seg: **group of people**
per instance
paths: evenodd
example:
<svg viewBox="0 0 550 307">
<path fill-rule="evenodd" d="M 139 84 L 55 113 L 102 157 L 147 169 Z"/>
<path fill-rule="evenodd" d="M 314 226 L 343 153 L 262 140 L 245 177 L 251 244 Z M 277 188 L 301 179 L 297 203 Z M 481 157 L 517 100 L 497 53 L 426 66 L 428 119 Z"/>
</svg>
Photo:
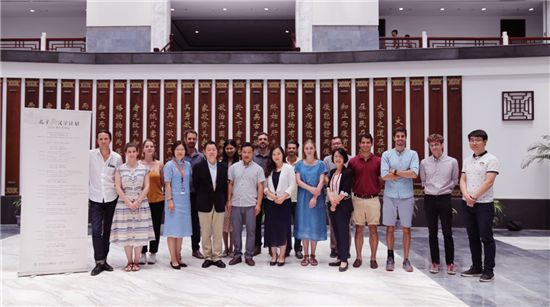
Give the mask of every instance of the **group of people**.
<svg viewBox="0 0 550 307">
<path fill-rule="evenodd" d="M 420 177 L 425 193 L 424 206 L 428 223 L 432 273 L 439 273 L 438 219 L 440 220 L 444 239 L 446 270 L 448 274 L 455 275 L 452 220 L 451 192 L 459 182 L 463 198 L 462 207 L 472 255 L 472 267 L 460 275 L 480 277 L 480 281 L 494 280 L 495 246 L 492 230 L 493 206 L 493 184 L 499 170 L 498 159 L 486 151 L 487 135 L 483 130 L 475 130 L 467 136 L 474 155 L 465 159 L 460 180 L 457 160 L 443 153 L 443 136 L 434 133 L 427 138 L 432 155 L 420 162 L 416 151 L 406 148 L 407 130 L 399 126 L 393 132 L 394 148 L 383 153 L 381 159 L 372 153 L 373 137 L 367 133 L 358 137 L 360 151 L 356 157 L 349 156 L 340 137 L 331 139 L 332 154 L 319 161 L 314 141 L 308 139 L 303 146 L 303 160 L 298 157 L 299 143 L 290 140 L 284 148 L 278 145 L 268 148 L 269 138 L 266 133 L 258 133 L 256 151 L 252 143 L 245 142 L 238 148 L 234 140 L 226 140 L 223 149 L 223 159 L 218 161 L 218 148 L 212 140 L 204 143 L 204 154 L 196 151 L 197 132 L 190 130 L 184 133 L 184 142 L 176 141 L 171 148 L 173 158 L 164 165 L 156 159 L 155 144 L 150 140 L 144 141 L 140 160 L 138 146 L 130 142 L 125 147 L 126 163 L 122 163 L 122 157 L 109 149 L 112 134 L 104 129 L 96 134 L 99 147 L 90 151 L 90 208 L 95 265 L 91 275 L 114 270 L 106 261 L 110 242 L 124 246 L 128 262 L 125 271 L 139 271 L 141 264 L 156 262 L 162 217 L 165 216 L 163 236 L 167 238 L 171 267 L 178 270 L 186 266 L 181 257 L 182 238 L 191 236 L 192 256 L 204 260 L 202 267 L 226 267 L 222 257 L 230 257 L 229 266 L 244 262 L 250 266 L 255 266 L 253 257 L 262 251 L 262 220 L 264 224 L 264 247 L 269 248 L 271 266 L 283 266 L 293 247 L 303 266 L 320 264 L 316 258 L 317 242 L 327 240 L 326 218 L 329 217 L 331 257 L 336 259 L 328 264 L 344 272 L 348 269 L 351 241 L 350 223 L 354 223 L 356 258 L 352 266 L 358 269 L 362 264 L 363 231 L 368 227 L 370 251 L 369 267 L 377 269 L 378 226 L 381 218 L 386 228 L 387 258 L 385 270 L 395 270 L 394 235 L 396 225 L 401 224 L 403 231 L 403 269 L 408 272 L 414 271 L 409 259 L 412 220 L 415 206 L 413 179 Z M 246 226 L 246 246 L 242 241 L 242 225 Z M 202 232 L 203 254 L 198 250 Z M 383 185 L 384 191 L 382 207 L 379 197 Z M 486 258 L 482 263 L 482 242 Z"/>
</svg>

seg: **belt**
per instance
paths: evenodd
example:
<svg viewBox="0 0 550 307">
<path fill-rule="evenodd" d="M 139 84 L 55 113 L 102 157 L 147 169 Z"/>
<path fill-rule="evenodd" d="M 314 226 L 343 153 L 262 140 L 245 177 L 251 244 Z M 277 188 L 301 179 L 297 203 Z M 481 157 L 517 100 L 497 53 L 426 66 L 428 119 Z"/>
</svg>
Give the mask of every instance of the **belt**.
<svg viewBox="0 0 550 307">
<path fill-rule="evenodd" d="M 371 199 L 379 196 L 378 194 L 366 195 L 362 195 L 354 194 L 355 197 L 357 197 L 365 199 Z"/>
<path fill-rule="evenodd" d="M 435 195 L 425 194 L 425 197 L 432 197 L 436 198 L 449 197 L 452 195 L 450 194 Z"/>
</svg>

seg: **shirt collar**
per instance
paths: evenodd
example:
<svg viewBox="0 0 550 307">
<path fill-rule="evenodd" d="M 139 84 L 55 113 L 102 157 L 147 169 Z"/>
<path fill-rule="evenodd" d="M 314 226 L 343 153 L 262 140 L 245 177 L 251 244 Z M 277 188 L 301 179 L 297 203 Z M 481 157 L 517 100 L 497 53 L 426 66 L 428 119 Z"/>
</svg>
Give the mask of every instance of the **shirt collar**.
<svg viewBox="0 0 550 307">
<path fill-rule="evenodd" d="M 444 154 L 443 152 L 439 159 L 437 157 L 436 159 L 434 155 L 432 155 L 430 156 L 433 161 L 440 161 L 444 160 L 444 159 L 446 156 L 445 152 Z"/>
<path fill-rule="evenodd" d="M 254 153 L 255 156 L 258 156 L 263 158 L 267 158 L 269 156 L 270 152 L 270 150 L 268 150 L 265 156 L 260 154 L 259 150 L 256 150 Z"/>
<path fill-rule="evenodd" d="M 483 156 L 488 153 L 486 149 L 483 153 L 477 156 L 476 156 L 474 152 L 473 156 L 475 158 L 479 158 Z"/>
<path fill-rule="evenodd" d="M 217 161 L 212 165 L 207 159 L 206 161 L 207 163 L 210 168 L 215 168 L 217 165 Z"/>
<path fill-rule="evenodd" d="M 302 158 L 301 160 L 298 156 L 295 162 L 294 163 L 290 163 L 288 160 L 288 157 L 285 158 L 287 164 L 289 164 L 293 166 L 297 164 L 296 163 L 302 160 Z"/>
</svg>

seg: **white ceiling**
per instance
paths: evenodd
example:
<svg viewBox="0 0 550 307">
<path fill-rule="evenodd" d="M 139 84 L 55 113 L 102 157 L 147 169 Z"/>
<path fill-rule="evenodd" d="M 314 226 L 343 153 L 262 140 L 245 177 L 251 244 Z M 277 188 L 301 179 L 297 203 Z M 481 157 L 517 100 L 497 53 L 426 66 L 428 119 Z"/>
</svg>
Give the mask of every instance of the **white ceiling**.
<svg viewBox="0 0 550 307">
<path fill-rule="evenodd" d="M 496 0 L 474 1 L 439 0 L 379 0 L 379 12 L 381 19 L 385 16 L 528 16 L 534 14 L 542 14 L 542 0 Z M 172 14 L 172 19 L 190 20 L 197 19 L 294 19 L 295 13 L 295 0 L 172 0 L 171 5 L 174 10 Z M 86 17 L 86 0 L 0 0 L 1 17 L 67 17 Z M 400 7 L 404 7 L 403 11 L 399 11 Z M 534 8 L 534 11 L 529 11 L 529 8 Z M 488 9 L 482 12 L 481 8 Z M 31 8 L 36 12 L 30 12 Z M 441 11 L 442 6 L 445 10 Z"/>
</svg>

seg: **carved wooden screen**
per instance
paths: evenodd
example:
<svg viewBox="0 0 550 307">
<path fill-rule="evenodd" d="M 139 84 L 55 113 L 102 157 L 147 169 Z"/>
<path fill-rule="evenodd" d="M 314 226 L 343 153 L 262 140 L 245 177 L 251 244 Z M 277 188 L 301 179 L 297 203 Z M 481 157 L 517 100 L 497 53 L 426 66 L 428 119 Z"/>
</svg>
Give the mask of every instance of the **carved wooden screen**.
<svg viewBox="0 0 550 307">
<path fill-rule="evenodd" d="M 199 102 L 198 106 L 199 110 L 199 129 L 198 133 L 196 149 L 202 152 L 204 143 L 211 139 L 211 126 L 212 104 L 212 93 L 213 85 L 211 80 L 199 80 Z"/>
<path fill-rule="evenodd" d="M 420 161 L 425 158 L 425 135 L 424 106 L 424 77 L 419 77 L 417 78 L 410 78 L 410 130 L 408 133 L 408 147 L 417 152 Z M 420 183 L 421 181 L 420 177 L 414 180 L 415 183 Z"/>
<path fill-rule="evenodd" d="M 250 125 L 250 137 L 253 142 L 254 146 L 256 146 L 257 136 L 259 133 L 263 131 L 263 115 L 264 117 L 263 108 L 263 80 L 250 80 L 250 114 L 251 118 Z"/>
<path fill-rule="evenodd" d="M 110 80 L 99 80 L 97 81 L 96 107 L 95 113 L 96 119 L 96 132 L 103 130 L 110 130 L 109 125 L 110 111 L 109 102 Z"/>
<path fill-rule="evenodd" d="M 430 77 L 429 80 L 429 134 L 437 133 L 438 134 L 443 135 L 443 119 L 444 121 L 443 112 L 443 86 L 444 86 L 442 77 Z"/>
<path fill-rule="evenodd" d="M 19 171 L 20 165 L 20 146 L 21 102 L 21 79 L 9 78 L 7 79 L 6 96 L 6 145 L 10 147 L 6 152 L 5 157 L 6 161 L 5 176 L 5 195 L 19 195 L 20 180 L 20 175 Z"/>
<path fill-rule="evenodd" d="M 57 109 L 57 79 L 44 79 L 43 82 L 43 108 L 46 109 Z"/>
<path fill-rule="evenodd" d="M 66 110 L 74 110 L 75 108 L 75 80 L 63 79 L 61 81 L 61 109 Z"/>
<path fill-rule="evenodd" d="M 130 134 L 129 139 L 134 143 L 140 147 L 143 140 L 143 111 L 144 89 L 144 80 L 130 80 L 130 118 L 129 122 L 130 126 Z"/>
<path fill-rule="evenodd" d="M 374 127 L 375 131 L 374 140 L 374 154 L 380 157 L 382 156 L 383 152 L 387 150 L 388 131 L 387 124 L 388 126 L 387 97 L 387 78 L 376 78 L 373 80 L 374 86 L 373 84 L 374 95 L 373 93 L 374 116 Z"/>
<path fill-rule="evenodd" d="M 391 81 L 392 108 L 391 133 L 393 136 L 393 131 L 398 127 L 406 128 L 406 101 L 405 82 L 405 78 L 392 78 Z M 395 147 L 395 143 L 392 137 L 392 147 Z"/>
<path fill-rule="evenodd" d="M 84 111 L 92 111 L 93 101 L 92 88 L 93 80 L 79 80 L 79 110 Z M 91 143 L 95 138 L 93 131 L 92 127 L 94 122 L 90 121 L 90 129 L 91 133 L 90 138 L 90 148 L 96 147 Z"/>
<path fill-rule="evenodd" d="M 316 120 L 317 116 L 316 109 L 317 111 L 316 100 L 316 80 L 303 80 L 302 85 L 302 130 L 303 134 L 301 148 L 299 155 L 302 156 L 303 149 L 303 143 L 309 139 L 315 140 L 316 134 Z"/>
<path fill-rule="evenodd" d="M 351 154 L 352 142 L 351 135 L 352 137 L 352 127 L 351 86 L 351 79 L 343 79 L 338 81 L 338 118 L 336 122 L 338 129 L 338 135 L 342 140 L 345 149 L 348 154 Z"/>
<path fill-rule="evenodd" d="M 160 80 L 147 80 L 147 105 L 146 118 L 147 126 L 147 134 L 143 139 L 149 139 L 153 140 L 155 144 L 160 144 L 160 103 L 161 93 Z"/>
<path fill-rule="evenodd" d="M 38 108 L 39 106 L 39 79 L 26 79 L 25 82 L 25 104 L 24 104 L 26 108 Z"/>
<path fill-rule="evenodd" d="M 317 144 L 321 151 L 318 154 L 319 158 L 322 159 L 326 156 L 331 154 L 330 148 L 330 143 L 333 136 L 333 107 L 334 103 L 333 90 L 333 80 L 320 80 L 320 87 L 321 93 L 320 97 L 321 105 L 320 104 L 321 112 L 321 140 L 321 144 Z"/>
<path fill-rule="evenodd" d="M 448 130 L 446 142 L 449 156 L 453 157 L 458 160 L 460 170 L 462 169 L 463 155 L 462 156 L 463 146 L 462 123 L 462 78 L 459 76 L 455 76 L 451 77 L 447 77 L 447 124 Z M 461 195 L 458 185 L 453 192 L 453 196 L 461 196 Z"/>
<path fill-rule="evenodd" d="M 177 136 L 177 94 L 178 84 L 177 80 L 164 80 L 164 117 L 162 122 L 164 125 L 164 132 L 163 136 L 164 140 L 164 147 L 162 150 L 162 156 L 165 161 L 171 159 L 172 155 L 171 147 L 174 142 L 178 140 L 176 136 Z M 160 148 L 160 144 L 157 144 L 157 148 Z"/>
<path fill-rule="evenodd" d="M 233 83 L 233 138 L 238 146 L 237 150 L 239 150 L 241 144 L 246 141 L 246 129 L 248 121 L 246 115 L 246 80 L 234 80 Z"/>
<path fill-rule="evenodd" d="M 127 95 L 127 80 L 114 80 L 113 85 L 114 89 L 113 98 L 113 134 L 113 150 L 120 154 L 120 155 L 124 157 L 123 153 L 126 140 L 126 125 Z"/>
<path fill-rule="evenodd" d="M 281 81 L 279 80 L 268 80 L 268 100 L 267 98 L 268 105 L 268 109 L 267 113 L 268 119 L 268 125 L 267 132 L 269 136 L 269 148 L 276 144 L 280 145 L 281 113 L 281 91 L 280 93 Z"/>
<path fill-rule="evenodd" d="M 298 80 L 285 80 L 285 110 L 284 114 L 285 122 L 285 131 L 284 144 L 282 144 L 282 148 L 286 148 L 286 143 L 291 140 L 298 141 L 298 133 L 299 129 L 298 124 L 298 114 L 300 113 L 298 110 Z"/>
<path fill-rule="evenodd" d="M 223 154 L 223 146 L 224 142 L 228 139 L 229 135 L 229 123 L 228 119 L 229 115 L 229 80 L 216 80 L 216 90 L 215 119 L 214 123 L 215 139 L 218 149 L 218 159 L 221 159 Z"/>
<path fill-rule="evenodd" d="M 370 115 L 369 90 L 369 79 L 356 79 L 356 118 L 355 122 L 356 126 L 356 139 L 351 141 L 358 141 L 358 136 L 362 134 L 370 132 L 370 121 L 369 123 Z M 359 145 L 357 142 L 357 152 L 359 152 Z M 354 156 L 357 153 L 353 153 Z"/>
</svg>

